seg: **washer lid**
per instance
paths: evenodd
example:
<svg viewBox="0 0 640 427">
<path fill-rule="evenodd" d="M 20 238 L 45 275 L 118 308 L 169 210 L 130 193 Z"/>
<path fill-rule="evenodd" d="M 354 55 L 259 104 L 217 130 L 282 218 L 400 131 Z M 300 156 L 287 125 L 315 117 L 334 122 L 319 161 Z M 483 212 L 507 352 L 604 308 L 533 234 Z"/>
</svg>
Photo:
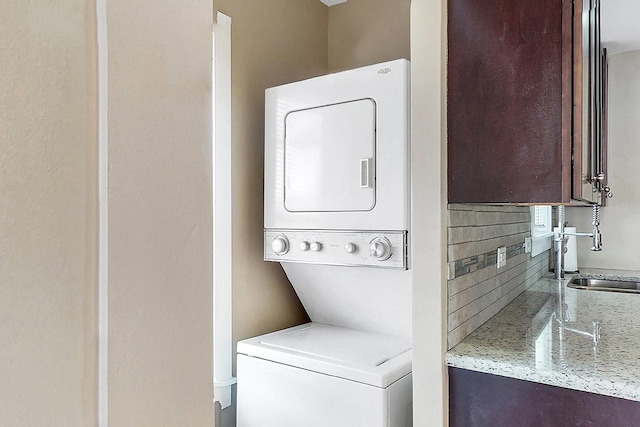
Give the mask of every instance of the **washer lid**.
<svg viewBox="0 0 640 427">
<path fill-rule="evenodd" d="M 238 352 L 244 354 L 325 374 L 339 377 L 380 387 L 386 387 L 411 371 L 411 340 L 407 338 L 362 331 L 314 323 L 310 323 L 246 340 L 238 342 Z"/>
</svg>

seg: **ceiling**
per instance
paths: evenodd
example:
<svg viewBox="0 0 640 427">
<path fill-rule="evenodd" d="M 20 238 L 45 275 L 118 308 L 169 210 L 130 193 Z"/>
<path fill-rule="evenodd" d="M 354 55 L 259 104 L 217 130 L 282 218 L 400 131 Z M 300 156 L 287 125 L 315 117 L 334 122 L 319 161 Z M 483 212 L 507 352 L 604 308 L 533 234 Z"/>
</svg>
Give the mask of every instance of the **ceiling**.
<svg viewBox="0 0 640 427">
<path fill-rule="evenodd" d="M 332 6 L 338 4 L 346 2 L 348 0 L 319 0 L 323 3 L 328 6 Z"/>
<path fill-rule="evenodd" d="M 635 50 L 640 50 L 640 0 L 600 0 L 601 8 L 601 32 L 603 45 L 608 48 L 608 53 L 612 54 Z"/>
</svg>

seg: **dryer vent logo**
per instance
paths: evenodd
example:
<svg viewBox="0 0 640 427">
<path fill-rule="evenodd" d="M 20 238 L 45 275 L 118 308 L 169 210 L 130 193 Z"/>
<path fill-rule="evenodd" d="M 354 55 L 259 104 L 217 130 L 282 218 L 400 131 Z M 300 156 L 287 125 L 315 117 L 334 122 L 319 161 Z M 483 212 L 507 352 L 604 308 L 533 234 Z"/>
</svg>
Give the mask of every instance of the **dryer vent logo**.
<svg viewBox="0 0 640 427">
<path fill-rule="evenodd" d="M 378 69 L 378 74 L 384 74 L 382 75 L 390 73 L 392 70 L 389 68 L 384 68 L 379 70 Z"/>
</svg>

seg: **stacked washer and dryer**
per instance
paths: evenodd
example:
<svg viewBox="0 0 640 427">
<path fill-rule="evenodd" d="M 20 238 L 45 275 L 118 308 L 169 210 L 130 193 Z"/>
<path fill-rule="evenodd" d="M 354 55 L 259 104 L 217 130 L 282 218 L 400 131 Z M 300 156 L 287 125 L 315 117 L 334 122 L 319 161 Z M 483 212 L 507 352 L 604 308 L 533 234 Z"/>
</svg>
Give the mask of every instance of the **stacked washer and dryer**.
<svg viewBox="0 0 640 427">
<path fill-rule="evenodd" d="M 265 153 L 264 256 L 267 261 L 280 262 L 310 318 L 310 323 L 239 342 L 237 365 L 238 390 L 237 425 L 241 427 L 407 427 L 412 425 L 412 402 L 411 279 L 408 250 L 410 216 L 409 131 L 409 62 L 398 60 L 324 76 L 268 89 L 266 93 Z"/>
</svg>

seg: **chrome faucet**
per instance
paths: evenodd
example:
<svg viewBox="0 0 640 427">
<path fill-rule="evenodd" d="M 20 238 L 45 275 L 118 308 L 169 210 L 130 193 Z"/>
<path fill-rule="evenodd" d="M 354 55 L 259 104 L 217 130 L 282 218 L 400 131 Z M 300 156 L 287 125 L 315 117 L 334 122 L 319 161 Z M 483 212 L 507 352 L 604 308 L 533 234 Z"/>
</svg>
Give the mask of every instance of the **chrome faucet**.
<svg viewBox="0 0 640 427">
<path fill-rule="evenodd" d="M 569 236 L 584 237 L 592 237 L 592 244 L 591 251 L 602 251 L 602 235 L 599 229 L 600 221 L 600 206 L 596 204 L 593 208 L 592 224 L 593 228 L 591 233 L 574 233 L 566 232 L 565 228 L 567 224 L 565 221 L 565 206 L 557 206 L 558 233 L 554 240 L 556 244 L 556 258 L 555 279 L 564 279 L 564 255 L 566 251 L 566 243 Z"/>
</svg>

